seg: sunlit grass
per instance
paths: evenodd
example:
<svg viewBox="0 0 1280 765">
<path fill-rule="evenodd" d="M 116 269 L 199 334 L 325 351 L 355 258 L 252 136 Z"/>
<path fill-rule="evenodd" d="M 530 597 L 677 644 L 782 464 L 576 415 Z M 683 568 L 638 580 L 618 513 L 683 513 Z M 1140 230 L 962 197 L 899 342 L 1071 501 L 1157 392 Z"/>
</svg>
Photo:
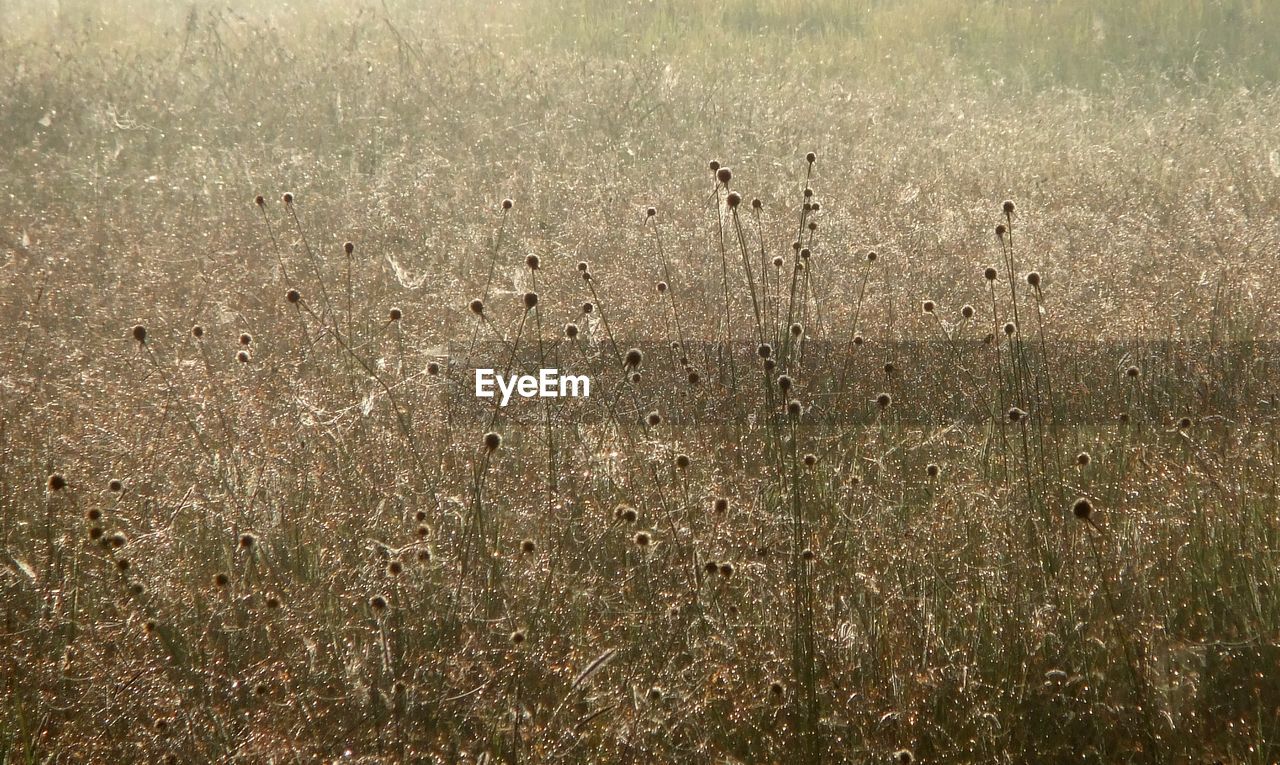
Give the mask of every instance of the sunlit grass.
<svg viewBox="0 0 1280 765">
<path fill-rule="evenodd" d="M 1274 415 L 1280 118 L 1271 51 L 1255 51 L 1277 13 L 1265 3 L 528 3 L 450 10 L 391 2 L 342 8 L 115 5 L 8 6 L 0 129 L 0 749 L 12 761 L 331 759 L 674 762 L 1275 761 L 1277 724 L 1277 438 Z M 493 406 L 472 396 L 472 369 L 592 371 L 592 397 Z"/>
</svg>

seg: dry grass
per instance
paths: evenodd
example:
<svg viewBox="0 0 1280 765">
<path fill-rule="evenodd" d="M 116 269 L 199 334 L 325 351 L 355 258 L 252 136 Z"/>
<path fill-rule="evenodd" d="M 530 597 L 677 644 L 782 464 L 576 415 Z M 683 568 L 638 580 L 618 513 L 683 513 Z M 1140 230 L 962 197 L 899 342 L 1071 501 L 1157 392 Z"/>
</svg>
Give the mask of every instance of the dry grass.
<svg viewBox="0 0 1280 765">
<path fill-rule="evenodd" d="M 1112 77 L 1079 56 L 1061 67 L 1090 74 L 1043 85 L 1058 53 L 1033 76 L 992 74 L 985 58 L 960 56 L 844 77 L 840 66 L 892 44 L 828 10 L 801 15 L 822 31 L 765 45 L 753 30 L 791 27 L 792 3 L 735 4 L 737 17 L 699 16 L 698 25 L 729 29 L 725 51 L 599 42 L 645 7 L 623 3 L 616 18 L 566 11 L 561 31 L 532 24 L 548 7 L 531 1 L 437 16 L 374 4 L 324 15 L 213 10 L 81 26 L 77 8 L 2 43 L 8 86 L 0 92 L 0 330 L 0 748 L 10 761 L 366 759 L 656 762 L 887 761 L 905 748 L 920 762 L 1275 762 L 1280 713 L 1275 336 L 1280 107 L 1268 66 L 1231 50 L 1194 77 L 1157 55 Z M 591 371 L 591 399 L 485 407 L 469 395 L 474 365 Z M 1173 13 L 1161 48 L 1177 59 L 1189 20 Z M 1242 4 L 1250 40 L 1271 6 Z M 733 170 L 727 187 L 707 167 L 713 157 Z M 854 53 L 823 55 L 843 35 Z"/>
</svg>

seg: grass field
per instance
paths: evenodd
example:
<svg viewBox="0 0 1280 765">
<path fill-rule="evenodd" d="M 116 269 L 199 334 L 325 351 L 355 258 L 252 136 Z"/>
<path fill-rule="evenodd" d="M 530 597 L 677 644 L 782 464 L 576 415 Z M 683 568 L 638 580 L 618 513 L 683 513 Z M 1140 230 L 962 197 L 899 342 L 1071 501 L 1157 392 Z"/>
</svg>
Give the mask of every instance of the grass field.
<svg viewBox="0 0 1280 765">
<path fill-rule="evenodd" d="M 0 762 L 572 762 L 1271 763 L 1280 761 L 1280 357 L 1276 325 L 1280 222 L 1280 4 L 1252 0 L 587 2 L 162 3 L 17 0 L 0 12 Z M 591 397 L 495 404 L 474 396 L 474 368 L 590 374 Z"/>
</svg>

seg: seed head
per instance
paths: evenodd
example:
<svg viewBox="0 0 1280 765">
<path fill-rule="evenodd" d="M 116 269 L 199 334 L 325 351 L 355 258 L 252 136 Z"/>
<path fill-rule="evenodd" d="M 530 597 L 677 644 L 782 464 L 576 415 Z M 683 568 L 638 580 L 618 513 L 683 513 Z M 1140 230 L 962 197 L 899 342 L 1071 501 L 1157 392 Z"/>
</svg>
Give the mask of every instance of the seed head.
<svg viewBox="0 0 1280 765">
<path fill-rule="evenodd" d="M 791 399 L 787 405 L 787 411 L 790 416 L 797 417 L 801 415 L 803 410 L 803 404 L 797 399 Z"/>
<path fill-rule="evenodd" d="M 933 300 L 925 300 L 922 305 L 923 312 L 929 314 L 933 314 L 935 311 L 936 305 Z"/>
<path fill-rule="evenodd" d="M 665 294 L 668 289 L 668 283 L 664 281 L 658 281 L 655 286 L 656 290 L 659 294 Z"/>
<path fill-rule="evenodd" d="M 633 538 L 634 544 L 639 547 L 644 548 L 648 547 L 652 541 L 651 535 L 647 532 L 641 531 L 635 534 Z"/>
<path fill-rule="evenodd" d="M 536 254 L 529 254 L 525 260 L 526 266 L 531 270 L 538 270 L 540 267 L 540 257 Z"/>
<path fill-rule="evenodd" d="M 801 249 L 799 253 L 800 258 L 805 261 L 809 260 L 812 256 L 812 253 L 810 249 L 806 247 Z"/>
<path fill-rule="evenodd" d="M 523 299 L 524 304 L 527 310 L 531 310 L 538 305 L 539 295 L 535 292 L 530 291 L 524 294 Z"/>
<path fill-rule="evenodd" d="M 102 514 L 100 510 L 96 508 L 91 508 L 85 512 L 85 516 L 87 520 L 92 521 L 96 521 L 100 519 Z"/>
<path fill-rule="evenodd" d="M 393 322 L 397 322 L 401 320 L 403 316 L 402 310 L 397 307 L 392 307 L 388 313 L 389 320 Z"/>
<path fill-rule="evenodd" d="M 1140 369 L 1136 366 L 1128 366 L 1125 371 L 1125 375 L 1130 378 L 1136 378 L 1140 376 Z"/>
<path fill-rule="evenodd" d="M 1178 429 L 1184 431 L 1189 429 L 1192 427 L 1193 421 L 1188 417 L 1183 417 L 1179 419 L 1177 425 Z"/>
<path fill-rule="evenodd" d="M 133 327 L 131 333 L 133 338 L 140 344 L 145 344 L 146 341 L 147 331 L 143 325 L 139 324 Z"/>
<path fill-rule="evenodd" d="M 718 171 L 721 166 L 719 161 L 712 159 L 708 164 L 710 171 L 714 173 Z"/>
<path fill-rule="evenodd" d="M 1012 322 L 1006 322 L 1003 327 L 1003 331 L 1006 336 L 1012 337 L 1016 333 L 1017 329 L 1016 325 Z"/>
<path fill-rule="evenodd" d="M 785 393 L 791 389 L 793 384 L 793 379 L 788 375 L 785 374 L 778 377 L 776 382 L 780 390 Z"/>
<path fill-rule="evenodd" d="M 728 194 L 726 201 L 727 204 L 730 209 L 736 209 L 741 204 L 742 198 L 738 192 L 734 191 Z"/>
<path fill-rule="evenodd" d="M 973 306 L 967 304 L 961 307 L 961 314 L 963 318 L 968 319 L 972 319 L 975 314 L 975 310 Z"/>
<path fill-rule="evenodd" d="M 369 600 L 369 606 L 374 612 L 381 613 L 387 608 L 388 604 L 387 599 L 382 595 L 374 595 Z"/>
<path fill-rule="evenodd" d="M 780 256 L 775 256 L 772 261 L 773 265 L 777 268 L 781 268 L 784 263 L 784 259 Z"/>
<path fill-rule="evenodd" d="M 567 323 L 564 328 L 565 336 L 569 339 L 575 339 L 579 333 L 579 328 L 577 324 L 573 323 Z"/>
<path fill-rule="evenodd" d="M 247 350 L 243 350 L 237 351 L 236 358 L 238 362 L 247 364 L 251 359 L 251 354 Z"/>
<path fill-rule="evenodd" d="M 484 304 L 482 300 L 478 299 L 473 299 L 469 304 L 469 310 L 474 314 L 480 316 L 484 315 Z"/>
<path fill-rule="evenodd" d="M 285 192 L 282 196 L 283 203 L 287 206 L 291 206 L 294 201 L 294 195 L 290 192 Z"/>
<path fill-rule="evenodd" d="M 866 258 L 868 262 L 874 262 L 878 259 L 878 255 L 876 251 L 872 250 L 867 253 Z"/>
<path fill-rule="evenodd" d="M 522 629 L 517 629 L 512 632 L 509 637 L 511 643 L 515 645 L 521 645 L 526 641 L 527 637 L 526 632 Z"/>
<path fill-rule="evenodd" d="M 585 302 L 582 306 L 581 310 L 583 314 L 591 314 L 594 312 L 595 308 L 594 304 L 591 302 Z"/>
<path fill-rule="evenodd" d="M 1073 515 L 1077 518 L 1083 520 L 1089 520 L 1093 512 L 1093 506 L 1090 500 L 1084 497 L 1080 497 L 1073 502 L 1072 509 Z"/>
<path fill-rule="evenodd" d="M 805 548 L 801 553 L 801 557 L 806 561 L 812 561 L 816 558 L 816 554 L 813 550 L 809 548 Z"/>
<path fill-rule="evenodd" d="M 511 198 L 507 198 L 502 201 L 502 208 L 504 211 L 508 211 L 512 209 L 514 204 L 513 200 Z"/>
<path fill-rule="evenodd" d="M 804 464 L 808 467 L 814 467 L 818 460 L 816 454 L 810 453 L 806 453 L 803 457 Z"/>
<path fill-rule="evenodd" d="M 803 325 L 799 323 L 792 323 L 789 328 L 790 334 L 794 337 L 799 337 L 804 333 Z"/>
<path fill-rule="evenodd" d="M 197 325 L 192 326 L 191 333 L 194 338 L 199 339 L 203 337 L 204 329 L 201 325 Z"/>
<path fill-rule="evenodd" d="M 63 475 L 55 473 L 48 476 L 47 483 L 48 489 L 53 492 L 57 492 L 66 488 L 67 483 Z"/>
<path fill-rule="evenodd" d="M 1011 200 L 1005 200 L 1002 204 L 1002 211 L 1007 215 L 1014 213 L 1015 207 L 1014 202 Z"/>
<path fill-rule="evenodd" d="M 533 554 L 536 550 L 536 544 L 534 540 L 530 539 L 526 539 L 521 542 L 521 551 L 525 554 Z"/>
<path fill-rule="evenodd" d="M 632 369 L 638 369 L 641 365 L 643 361 L 643 352 L 637 348 L 633 348 L 628 350 L 625 356 L 625 366 Z"/>
<path fill-rule="evenodd" d="M 757 351 L 758 356 L 763 359 L 767 359 L 771 357 L 772 353 L 772 346 L 767 343 L 763 343 L 758 346 Z"/>
<path fill-rule="evenodd" d="M 615 518 L 625 523 L 630 524 L 635 523 L 638 519 L 638 512 L 634 507 L 624 504 L 620 504 L 615 508 L 614 513 Z"/>
<path fill-rule="evenodd" d="M 806 161 L 810 164 L 814 164 L 816 160 L 816 153 L 811 151 L 806 154 Z"/>
<path fill-rule="evenodd" d="M 762 209 L 763 203 L 759 198 L 753 198 L 752 203 L 752 208 L 756 210 Z"/>
<path fill-rule="evenodd" d="M 1027 412 L 1015 406 L 1010 408 L 1007 413 L 1007 417 L 1010 422 L 1015 423 L 1023 421 L 1027 417 Z"/>
<path fill-rule="evenodd" d="M 1027 273 L 1025 278 L 1028 285 L 1034 288 L 1039 288 L 1041 284 L 1041 275 L 1036 271 L 1032 271 Z"/>
<path fill-rule="evenodd" d="M 995 227 L 995 234 L 998 239 L 1003 239 L 1007 232 L 1007 228 L 1005 224 L 1001 223 Z"/>
<path fill-rule="evenodd" d="M 899 765 L 911 765 L 914 761 L 914 754 L 909 750 L 904 749 L 898 751 L 893 754 L 893 761 Z"/>
<path fill-rule="evenodd" d="M 646 213 L 646 217 L 651 218 L 655 217 L 657 213 L 656 208 L 651 206 L 647 208 Z"/>
<path fill-rule="evenodd" d="M 263 195 L 260 194 L 255 197 L 254 202 L 258 207 L 265 207 L 265 199 Z"/>
<path fill-rule="evenodd" d="M 732 562 L 724 562 L 719 564 L 719 573 L 722 577 L 731 578 L 736 570 Z"/>
<path fill-rule="evenodd" d="M 427 367 L 427 371 L 428 375 L 433 376 L 438 376 L 442 368 L 438 362 L 433 361 L 428 363 Z"/>
<path fill-rule="evenodd" d="M 716 173 L 716 180 L 727 187 L 732 178 L 732 173 L 730 169 L 726 167 L 720 167 Z"/>
<path fill-rule="evenodd" d="M 230 577 L 225 573 L 218 572 L 220 573 L 214 574 L 213 581 L 214 586 L 221 589 L 229 585 Z"/>
<path fill-rule="evenodd" d="M 887 409 L 892 403 L 892 396 L 888 393 L 879 393 L 875 400 L 877 406 L 881 409 Z"/>
<path fill-rule="evenodd" d="M 676 467 L 682 470 L 689 469 L 691 462 L 689 455 L 682 453 L 676 455 L 675 462 Z"/>
<path fill-rule="evenodd" d="M 926 472 L 929 478 L 937 478 L 940 474 L 941 469 L 939 465 L 933 463 L 929 463 L 926 468 Z"/>
<path fill-rule="evenodd" d="M 251 550 L 256 546 L 258 541 L 256 535 L 247 532 L 240 535 L 238 542 L 240 548 L 242 549 Z"/>
<path fill-rule="evenodd" d="M 502 445 L 502 437 L 498 432 L 490 431 L 483 436 L 483 444 L 485 449 L 490 452 L 496 451 Z"/>
<path fill-rule="evenodd" d="M 713 560 L 708 560 L 704 565 L 704 571 L 709 575 L 713 575 L 717 573 L 719 568 L 719 564 Z"/>
<path fill-rule="evenodd" d="M 343 246 L 344 253 L 348 256 L 352 255 L 354 251 L 354 244 L 350 241 L 346 241 Z"/>
<path fill-rule="evenodd" d="M 989 282 L 996 280 L 998 276 L 998 272 L 996 268 L 991 266 L 987 266 L 984 271 L 984 278 Z"/>
<path fill-rule="evenodd" d="M 242 333 L 239 337 L 239 344 L 242 346 L 247 346 L 251 345 L 253 340 L 252 336 L 248 333 Z"/>
<path fill-rule="evenodd" d="M 660 414 L 656 411 L 650 411 L 646 417 L 647 424 L 651 427 L 655 427 L 661 424 L 662 418 Z"/>
<path fill-rule="evenodd" d="M 695 370 L 690 370 L 687 377 L 689 384 L 696 385 L 700 383 L 700 374 Z"/>
<path fill-rule="evenodd" d="M 299 290 L 292 288 L 286 292 L 286 300 L 292 304 L 296 304 L 300 302 L 302 296 Z"/>
<path fill-rule="evenodd" d="M 1077 453 L 1076 460 L 1077 465 L 1084 467 L 1089 465 L 1091 461 L 1091 457 L 1089 453 L 1084 451 Z"/>
<path fill-rule="evenodd" d="M 726 514 L 729 508 L 729 502 L 727 498 L 723 497 L 718 497 L 713 501 L 712 510 L 715 514 L 720 515 Z"/>
</svg>

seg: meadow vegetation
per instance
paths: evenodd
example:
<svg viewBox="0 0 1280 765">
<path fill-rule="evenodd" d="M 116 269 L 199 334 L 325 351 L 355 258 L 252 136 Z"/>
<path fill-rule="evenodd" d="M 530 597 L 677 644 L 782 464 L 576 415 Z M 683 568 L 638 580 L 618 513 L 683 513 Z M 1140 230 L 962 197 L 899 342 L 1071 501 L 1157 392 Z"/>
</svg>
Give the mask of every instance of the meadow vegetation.
<svg viewBox="0 0 1280 765">
<path fill-rule="evenodd" d="M 3 761 L 876 762 L 1273 762 L 1280 758 L 1276 272 L 1280 238 L 1280 5 L 1254 0 L 602 2 L 109 3 L 8 3 L 0 19 L 0 750 Z M 474 397 L 474 370 L 591 372 L 591 398 L 496 403 Z"/>
</svg>

